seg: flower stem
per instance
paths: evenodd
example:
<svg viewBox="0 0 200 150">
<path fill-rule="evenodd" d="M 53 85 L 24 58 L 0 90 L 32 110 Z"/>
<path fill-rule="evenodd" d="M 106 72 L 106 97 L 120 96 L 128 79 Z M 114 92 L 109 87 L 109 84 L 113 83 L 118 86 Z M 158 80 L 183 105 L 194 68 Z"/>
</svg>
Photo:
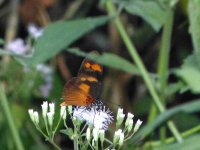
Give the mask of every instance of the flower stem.
<svg viewBox="0 0 200 150">
<path fill-rule="evenodd" d="M 155 103 L 157 107 L 160 112 L 164 112 L 165 110 L 165 108 L 161 102 L 161 101 L 155 89 L 151 80 L 143 63 L 136 49 L 132 43 L 119 18 L 117 17 L 116 16 L 114 22 L 121 36 L 123 41 L 127 48 L 130 54 L 136 65 L 140 71 L 141 74 L 148 88 L 150 93 L 153 98 L 154 102 Z M 173 122 L 169 121 L 167 122 L 168 126 L 171 131 L 176 138 L 178 142 L 182 142 L 182 138 L 179 133 Z M 116 10 L 111 0 L 107 0 L 106 3 L 107 9 L 110 15 L 112 15 L 116 14 Z"/>
<path fill-rule="evenodd" d="M 186 131 L 182 133 L 181 134 L 182 137 L 185 138 L 189 136 L 194 134 L 195 133 L 200 131 L 200 125 L 198 125 L 194 127 L 193 128 Z M 160 141 L 153 141 L 155 142 L 150 142 L 146 143 L 144 147 L 148 147 L 148 145 L 154 146 L 158 146 L 162 144 L 162 142 Z M 173 137 L 169 137 L 171 138 L 166 139 L 165 143 L 166 141 L 166 144 L 169 144 L 175 141 L 175 138 Z"/>
<path fill-rule="evenodd" d="M 0 82 L 0 100 L 2 105 L 2 109 L 5 115 L 5 117 L 7 120 L 9 127 L 11 131 L 12 136 L 16 145 L 17 150 L 24 150 L 24 148 L 22 144 L 22 142 L 19 135 L 15 124 L 13 118 L 11 114 L 11 112 L 9 108 L 9 103 L 8 105 L 7 99 L 5 93 L 5 91 L 2 84 Z"/>
<path fill-rule="evenodd" d="M 79 150 L 78 143 L 78 141 L 77 134 L 74 138 L 74 142 L 73 140 L 74 146 L 74 150 Z"/>
<path fill-rule="evenodd" d="M 46 140 L 50 142 L 57 150 L 61 150 L 61 148 L 53 141 L 54 140 L 50 138 L 52 137 L 49 137 L 41 130 L 39 126 L 35 124 L 37 130 L 44 136 Z"/>
<path fill-rule="evenodd" d="M 169 70 L 168 69 L 169 61 L 169 57 L 171 42 L 171 37 L 173 24 L 174 16 L 174 9 L 168 8 L 167 7 L 166 16 L 166 21 L 164 26 L 162 35 L 161 48 L 159 56 L 158 71 L 159 80 L 160 88 L 159 92 L 160 96 L 163 101 L 163 105 L 165 105 L 165 100 L 164 102 L 165 96 L 165 90 L 167 83 L 168 78 L 168 74 Z M 160 130 L 160 136 L 163 143 L 165 142 L 166 132 L 166 128 L 164 127 L 163 126 Z"/>
</svg>

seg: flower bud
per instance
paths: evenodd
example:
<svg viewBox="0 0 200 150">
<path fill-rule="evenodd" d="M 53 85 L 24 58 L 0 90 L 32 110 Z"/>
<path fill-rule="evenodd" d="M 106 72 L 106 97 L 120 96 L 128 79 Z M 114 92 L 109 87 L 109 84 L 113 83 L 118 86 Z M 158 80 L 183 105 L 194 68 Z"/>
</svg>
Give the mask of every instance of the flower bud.
<svg viewBox="0 0 200 150">
<path fill-rule="evenodd" d="M 105 136 L 105 130 L 99 130 L 100 141 L 103 143 Z"/>
<path fill-rule="evenodd" d="M 93 131 L 93 137 L 95 141 L 98 141 L 99 131 L 99 129 L 94 128 Z"/>
<path fill-rule="evenodd" d="M 127 124 L 127 129 L 128 133 L 132 130 L 133 126 L 133 120 L 132 118 L 129 122 L 128 126 Z"/>
<path fill-rule="evenodd" d="M 30 117 L 33 122 L 34 122 L 34 114 L 33 109 L 29 109 L 28 112 Z"/>
<path fill-rule="evenodd" d="M 53 123 L 54 113 L 50 111 L 50 112 L 47 113 L 48 122 L 51 127 L 53 126 Z"/>
<path fill-rule="evenodd" d="M 117 128 L 121 125 L 124 119 L 125 115 L 123 112 L 123 109 L 120 109 L 119 107 L 117 115 L 117 120 L 116 124 Z"/>
<path fill-rule="evenodd" d="M 88 141 L 89 143 L 91 136 L 91 132 L 89 126 L 86 131 L 86 138 Z"/>
<path fill-rule="evenodd" d="M 125 127 L 128 127 L 130 121 L 133 119 L 134 115 L 132 113 L 128 113 L 127 118 L 125 123 Z"/>
<path fill-rule="evenodd" d="M 53 103 L 49 103 L 50 111 L 52 114 L 55 114 L 55 104 Z"/>
<path fill-rule="evenodd" d="M 122 132 L 122 130 L 121 129 L 117 129 L 119 130 L 115 131 L 113 140 L 113 144 L 117 144 L 119 140 L 120 136 Z"/>
<path fill-rule="evenodd" d="M 136 123 L 133 131 L 135 132 L 133 133 L 137 132 L 142 123 L 142 121 L 141 120 L 137 120 L 137 122 Z"/>
<path fill-rule="evenodd" d="M 43 118 L 46 118 L 47 113 L 48 109 L 48 102 L 46 101 L 45 100 L 41 106 L 42 108 L 42 112 Z"/>
<path fill-rule="evenodd" d="M 61 106 L 60 113 L 60 117 L 64 118 L 62 119 L 65 120 L 66 118 L 66 114 L 67 116 L 66 111 L 66 106 Z"/>
<path fill-rule="evenodd" d="M 34 121 L 38 126 L 39 122 L 39 116 L 37 111 L 36 110 L 33 114 L 34 118 Z"/>
<path fill-rule="evenodd" d="M 120 135 L 119 142 L 119 143 L 120 148 L 123 144 L 124 140 L 124 135 L 123 131 Z"/>
</svg>

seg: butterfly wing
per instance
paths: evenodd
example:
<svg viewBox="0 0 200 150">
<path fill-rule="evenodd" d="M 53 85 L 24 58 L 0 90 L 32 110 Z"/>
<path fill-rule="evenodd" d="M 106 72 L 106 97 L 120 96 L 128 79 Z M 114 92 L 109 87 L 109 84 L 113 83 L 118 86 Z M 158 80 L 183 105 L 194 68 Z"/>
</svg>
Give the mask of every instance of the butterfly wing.
<svg viewBox="0 0 200 150">
<path fill-rule="evenodd" d="M 73 105 L 78 106 L 87 106 L 93 102 L 94 100 L 89 94 L 90 87 L 81 81 L 79 78 L 75 77 L 73 78 L 67 82 L 64 88 L 63 95 L 63 97 L 62 97 L 64 101 L 65 102 L 61 103 L 61 106 Z"/>
<path fill-rule="evenodd" d="M 81 81 L 90 86 L 90 90 L 89 93 L 93 98 L 97 99 L 99 96 L 99 94 L 101 90 L 101 82 L 100 82 L 102 77 L 103 67 L 99 64 L 98 64 L 95 62 L 87 58 L 85 58 L 82 63 L 78 73 L 78 77 L 79 77 Z"/>
</svg>

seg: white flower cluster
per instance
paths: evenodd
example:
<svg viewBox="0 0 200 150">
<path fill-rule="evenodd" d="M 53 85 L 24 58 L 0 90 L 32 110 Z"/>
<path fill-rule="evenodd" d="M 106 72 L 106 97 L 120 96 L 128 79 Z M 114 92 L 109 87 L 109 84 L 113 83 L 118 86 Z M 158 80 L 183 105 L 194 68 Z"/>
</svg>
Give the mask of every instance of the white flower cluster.
<svg viewBox="0 0 200 150">
<path fill-rule="evenodd" d="M 80 120 L 85 120 L 88 125 L 92 125 L 97 129 L 102 129 L 106 130 L 108 128 L 109 124 L 111 124 L 114 119 L 111 111 L 107 108 L 106 107 L 100 100 L 96 100 L 91 106 L 86 107 L 82 106 L 78 106 L 74 108 L 73 115 L 73 117 L 75 117 L 79 119 Z"/>
<path fill-rule="evenodd" d="M 123 109 L 119 108 L 118 111 L 117 116 L 117 120 L 116 125 L 117 129 L 114 133 L 112 144 L 106 149 L 112 148 L 116 148 L 118 146 L 119 148 L 123 145 L 124 141 L 130 139 L 138 130 L 142 123 L 142 121 L 138 120 L 137 121 L 135 125 L 135 127 L 133 124 L 133 119 L 134 115 L 130 113 L 127 114 L 127 117 L 125 123 L 124 129 L 121 129 L 119 128 L 122 124 L 124 122 L 125 114 L 123 113 Z M 94 127 L 91 135 L 91 130 L 89 126 L 86 131 L 86 137 L 89 143 L 90 142 L 92 138 L 92 144 L 93 148 L 98 147 L 98 141 L 100 138 L 100 142 L 103 143 L 105 138 L 105 130 L 97 128 Z M 133 128 L 133 132 L 131 134 L 131 132 Z M 108 140 L 109 139 L 105 140 L 108 141 Z M 95 119 L 94 121 L 96 121 Z M 132 127 L 134 126 L 134 128 Z"/>
<path fill-rule="evenodd" d="M 42 110 L 42 116 L 46 124 L 48 121 L 48 125 L 51 127 L 53 126 L 53 122 L 55 111 L 55 107 L 54 103 L 49 103 L 49 105 L 47 101 L 44 101 L 42 105 L 41 104 Z M 38 126 L 39 124 L 39 116 L 37 111 L 33 111 L 33 109 L 29 109 L 28 111 L 31 119 L 32 120 L 34 124 Z"/>
<path fill-rule="evenodd" d="M 55 111 L 55 107 L 54 103 L 43 102 L 42 107 L 42 117 L 45 123 L 46 127 L 47 135 L 40 130 L 39 123 L 39 116 L 37 111 L 33 111 L 33 109 L 29 109 L 28 111 L 31 119 L 34 123 L 38 130 L 44 134 L 46 138 L 53 139 L 55 132 L 57 129 L 61 120 L 63 120 L 66 129 L 61 131 L 70 137 L 74 142 L 78 144 L 78 141 L 82 141 L 85 143 L 84 148 L 88 148 L 97 149 L 101 146 L 102 149 L 110 149 L 121 148 L 125 141 L 131 138 L 138 130 L 142 123 L 143 122 L 138 119 L 134 126 L 133 120 L 134 116 L 131 112 L 126 115 L 123 113 L 123 109 L 119 108 L 116 119 L 116 130 L 114 133 L 112 141 L 105 137 L 105 133 L 108 128 L 108 126 L 112 123 L 114 119 L 113 118 L 112 113 L 100 100 L 87 107 L 79 107 L 65 106 L 61 106 L 60 111 L 60 116 L 57 125 L 55 125 L 54 118 Z M 67 126 L 66 121 L 68 115 L 74 125 L 73 129 Z M 86 122 L 83 128 L 81 128 L 84 121 Z M 103 147 L 107 144 L 107 148 Z M 124 119 L 127 115 L 126 120 Z M 101 145 L 99 147 L 99 142 Z"/>
</svg>

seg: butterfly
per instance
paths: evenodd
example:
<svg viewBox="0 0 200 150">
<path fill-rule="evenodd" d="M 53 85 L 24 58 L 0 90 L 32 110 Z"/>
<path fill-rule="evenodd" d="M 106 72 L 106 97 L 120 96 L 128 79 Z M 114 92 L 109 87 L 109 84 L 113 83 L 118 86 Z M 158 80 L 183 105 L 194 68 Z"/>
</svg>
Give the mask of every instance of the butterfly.
<svg viewBox="0 0 200 150">
<path fill-rule="evenodd" d="M 95 102 L 96 99 L 98 99 L 100 90 L 100 84 L 101 86 L 100 79 L 102 75 L 103 69 L 103 68 L 100 64 L 96 63 L 93 61 L 87 58 L 85 58 L 82 63 L 78 72 L 78 73 L 77 77 L 74 77 L 71 79 L 65 84 L 62 97 L 64 101 L 59 105 L 64 106 L 72 105 L 77 106 L 88 106 L 94 102 Z"/>
</svg>

